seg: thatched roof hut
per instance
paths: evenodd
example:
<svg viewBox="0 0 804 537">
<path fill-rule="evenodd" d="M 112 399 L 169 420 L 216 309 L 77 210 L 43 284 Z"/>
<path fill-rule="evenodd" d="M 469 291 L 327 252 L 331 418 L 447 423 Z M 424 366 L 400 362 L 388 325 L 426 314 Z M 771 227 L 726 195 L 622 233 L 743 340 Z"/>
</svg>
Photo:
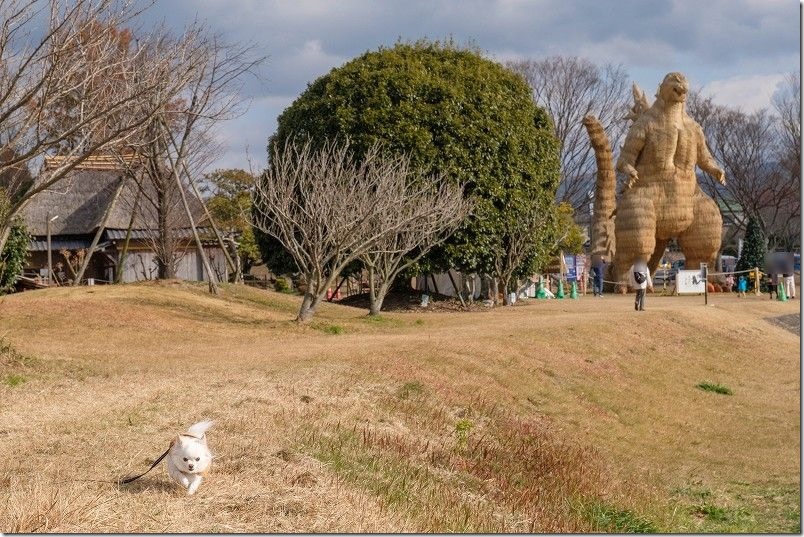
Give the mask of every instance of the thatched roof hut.
<svg viewBox="0 0 804 537">
<path fill-rule="evenodd" d="M 23 216 L 30 234 L 34 236 L 46 236 L 47 220 L 55 215 L 60 217 L 51 223 L 51 235 L 82 235 L 96 231 L 113 196 L 122 172 L 118 171 L 81 170 L 71 174 L 53 188 L 36 195 L 23 210 Z M 128 179 L 106 223 L 108 229 L 128 229 L 132 216 L 139 187 L 136 181 Z M 155 217 L 146 210 L 139 209 L 134 215 L 132 229 L 139 230 L 156 229 Z M 193 193 L 186 192 L 196 224 L 204 218 L 203 209 Z M 186 216 L 182 213 L 183 227 L 190 226 Z"/>
<path fill-rule="evenodd" d="M 60 251 L 77 251 L 88 248 L 99 228 L 103 227 L 99 249 L 103 255 L 93 256 L 94 267 L 87 276 L 102 281 L 111 281 L 114 267 L 122 259 L 126 265 L 123 281 L 155 278 L 153 250 L 150 246 L 157 235 L 157 218 L 154 210 L 146 200 L 156 198 L 155 188 L 146 181 L 142 182 L 142 188 L 132 177 L 126 178 L 119 196 L 104 223 L 104 217 L 114 197 L 123 173 L 119 170 L 99 169 L 77 169 L 52 188 L 36 195 L 21 212 L 32 237 L 28 270 L 29 274 L 46 273 L 47 240 L 47 222 L 57 216 L 50 224 L 51 243 L 50 252 L 57 258 Z M 176 193 L 171 213 L 170 224 L 173 237 L 181 242 L 182 255 L 189 258 L 179 261 L 178 277 L 191 280 L 205 279 L 192 239 L 190 224 Z M 192 192 L 185 191 L 196 225 L 203 225 L 205 217 L 202 205 Z M 221 276 L 226 274 L 223 253 L 209 240 L 204 249 L 219 250 L 215 270 Z M 131 251 L 131 259 L 125 259 L 120 250 L 127 237 L 126 252 Z M 211 230 L 200 228 L 201 233 L 209 237 Z"/>
</svg>

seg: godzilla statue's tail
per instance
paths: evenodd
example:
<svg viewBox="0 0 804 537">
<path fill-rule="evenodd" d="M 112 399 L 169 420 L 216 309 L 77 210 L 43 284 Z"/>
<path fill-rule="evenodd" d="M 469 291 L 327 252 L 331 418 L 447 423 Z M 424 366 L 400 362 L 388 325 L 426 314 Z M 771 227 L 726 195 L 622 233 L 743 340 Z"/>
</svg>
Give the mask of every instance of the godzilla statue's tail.
<svg viewBox="0 0 804 537">
<path fill-rule="evenodd" d="M 588 133 L 592 147 L 595 153 L 597 168 L 597 175 L 595 192 L 593 220 L 591 226 L 591 256 L 603 256 L 608 263 L 612 262 L 615 252 L 614 227 L 614 221 L 616 186 L 616 177 L 610 143 L 599 120 L 590 114 L 583 119 L 583 123 Z"/>
</svg>

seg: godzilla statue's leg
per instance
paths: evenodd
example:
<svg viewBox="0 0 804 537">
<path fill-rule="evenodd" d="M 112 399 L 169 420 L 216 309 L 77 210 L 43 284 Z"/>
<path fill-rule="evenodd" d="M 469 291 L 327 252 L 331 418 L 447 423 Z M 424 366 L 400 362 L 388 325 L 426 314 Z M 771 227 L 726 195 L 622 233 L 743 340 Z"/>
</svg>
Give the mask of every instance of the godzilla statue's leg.
<svg viewBox="0 0 804 537">
<path fill-rule="evenodd" d="M 694 202 L 694 216 L 692 225 L 685 230 L 678 238 L 678 244 L 686 259 L 685 265 L 688 270 L 696 269 L 703 263 L 708 263 L 709 271 L 714 271 L 717 254 L 721 246 L 722 219 L 719 209 L 713 200 L 698 190 L 695 195 Z"/>
<path fill-rule="evenodd" d="M 640 260 L 647 262 L 651 257 L 656 248 L 656 216 L 653 202 L 642 189 L 636 189 L 630 191 L 620 199 L 617 210 L 617 217 L 615 225 L 615 239 L 616 243 L 615 268 L 618 282 L 622 285 L 627 285 L 629 269 L 635 261 Z"/>
<path fill-rule="evenodd" d="M 648 267 L 652 276 L 654 275 L 664 254 L 667 244 L 670 241 L 667 239 L 658 239 L 657 237 L 655 248 L 651 257 L 648 263 Z"/>
</svg>

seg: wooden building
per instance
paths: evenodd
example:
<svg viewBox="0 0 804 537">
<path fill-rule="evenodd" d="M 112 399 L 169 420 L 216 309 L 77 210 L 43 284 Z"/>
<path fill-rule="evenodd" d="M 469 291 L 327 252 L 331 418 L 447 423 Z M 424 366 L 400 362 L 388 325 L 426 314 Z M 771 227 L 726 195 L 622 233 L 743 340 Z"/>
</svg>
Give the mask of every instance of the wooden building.
<svg viewBox="0 0 804 537">
<path fill-rule="evenodd" d="M 123 172 L 103 163 L 91 163 L 74 171 L 51 189 L 36 195 L 23 211 L 23 217 L 32 236 L 25 276 L 47 281 L 48 253 L 48 222 L 50 229 L 50 247 L 54 276 L 60 283 L 72 279 L 75 268 L 97 238 L 97 245 L 83 279 L 95 283 L 112 283 L 120 265 L 122 282 L 156 279 L 158 270 L 154 251 L 159 236 L 166 236 L 174 243 L 176 278 L 199 281 L 208 279 L 195 243 L 186 213 L 177 196 L 165 204 L 172 208 L 160 217 L 148 200 L 165 194 L 151 191 L 130 177 L 124 179 Z M 193 193 L 186 191 L 194 219 L 203 238 L 203 247 L 219 280 L 226 281 L 228 273 L 224 255 L 209 228 L 204 228 L 204 209 Z M 160 222 L 168 232 L 161 235 L 158 231 Z"/>
</svg>

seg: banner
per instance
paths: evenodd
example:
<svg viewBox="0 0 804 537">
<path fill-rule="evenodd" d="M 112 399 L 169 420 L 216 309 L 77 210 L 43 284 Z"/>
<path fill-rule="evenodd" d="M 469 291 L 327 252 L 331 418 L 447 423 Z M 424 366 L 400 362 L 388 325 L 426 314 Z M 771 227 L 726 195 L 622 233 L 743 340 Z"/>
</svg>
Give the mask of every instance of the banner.
<svg viewBox="0 0 804 537">
<path fill-rule="evenodd" d="M 678 270 L 676 277 L 676 292 L 679 294 L 704 294 L 706 289 L 706 284 L 700 269 L 696 270 Z"/>
<path fill-rule="evenodd" d="M 568 282 L 578 281 L 585 272 L 586 259 L 586 255 L 575 255 L 567 254 L 563 256 L 564 266 L 566 269 L 565 275 Z"/>
<path fill-rule="evenodd" d="M 577 277 L 576 262 L 576 255 L 564 255 L 564 260 L 566 268 L 566 278 L 568 282 L 576 281 Z"/>
</svg>

